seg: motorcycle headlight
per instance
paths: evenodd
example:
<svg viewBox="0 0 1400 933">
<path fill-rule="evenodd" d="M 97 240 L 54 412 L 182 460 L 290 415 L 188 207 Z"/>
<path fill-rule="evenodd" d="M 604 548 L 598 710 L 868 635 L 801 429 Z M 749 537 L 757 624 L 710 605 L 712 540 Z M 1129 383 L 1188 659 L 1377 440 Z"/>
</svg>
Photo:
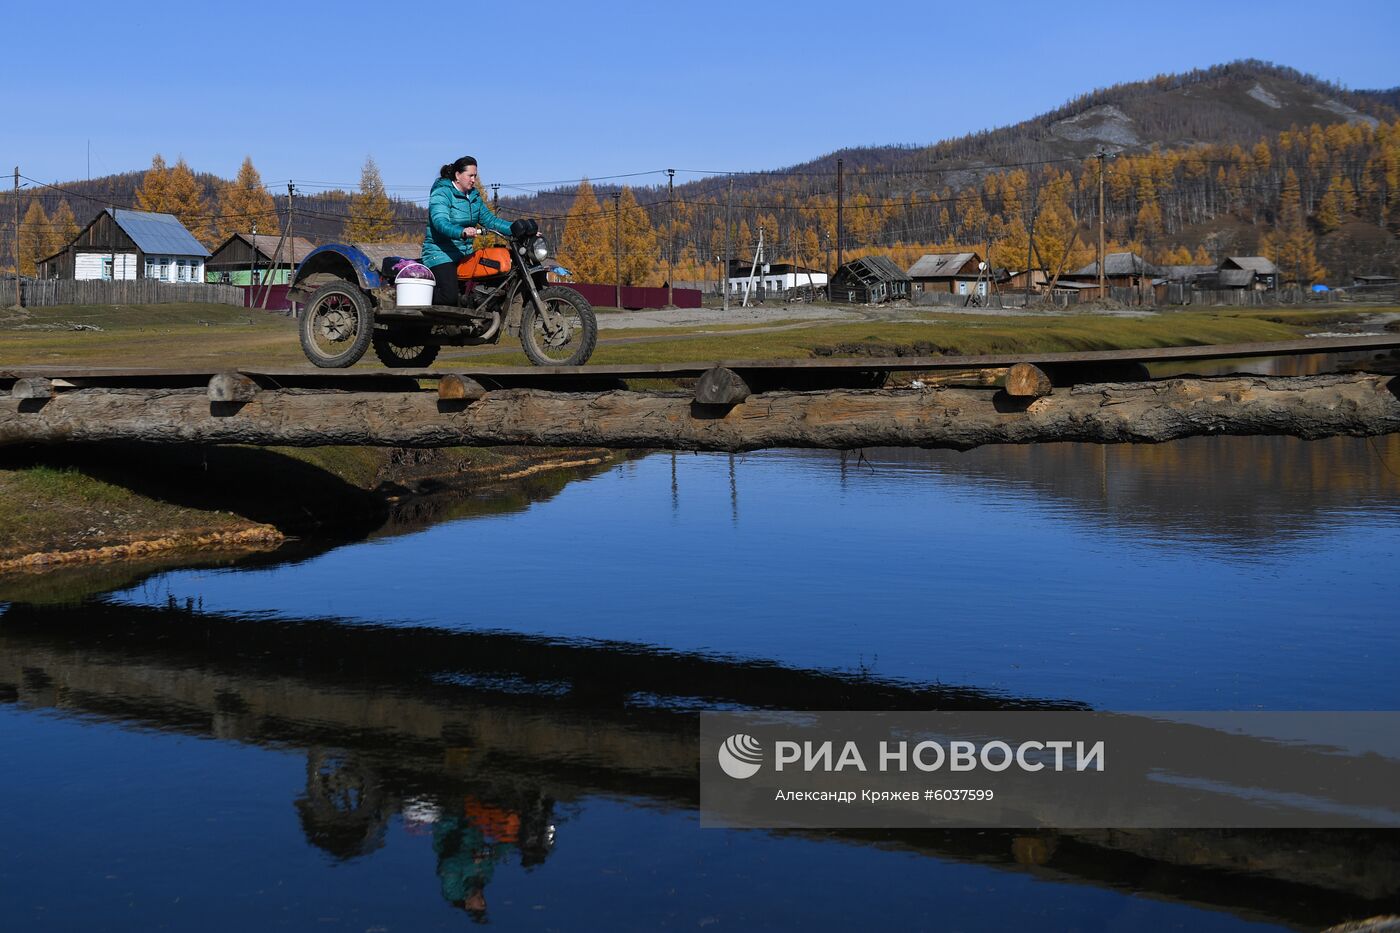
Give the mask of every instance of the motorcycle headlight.
<svg viewBox="0 0 1400 933">
<path fill-rule="evenodd" d="M 543 237 L 537 237 L 532 243 L 531 252 L 534 258 L 538 261 L 543 261 L 548 255 L 548 247 L 547 243 Z"/>
</svg>

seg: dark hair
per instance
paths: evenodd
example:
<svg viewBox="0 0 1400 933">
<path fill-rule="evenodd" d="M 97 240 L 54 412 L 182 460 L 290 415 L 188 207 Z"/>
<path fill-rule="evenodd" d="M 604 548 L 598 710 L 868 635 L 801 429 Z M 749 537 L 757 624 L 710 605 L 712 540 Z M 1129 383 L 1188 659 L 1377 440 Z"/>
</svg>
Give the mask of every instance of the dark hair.
<svg viewBox="0 0 1400 933">
<path fill-rule="evenodd" d="M 469 166 L 478 166 L 476 158 L 469 156 L 463 156 L 451 163 L 445 164 L 440 168 L 440 177 L 443 179 L 453 180 L 456 174 L 462 172 Z"/>
</svg>

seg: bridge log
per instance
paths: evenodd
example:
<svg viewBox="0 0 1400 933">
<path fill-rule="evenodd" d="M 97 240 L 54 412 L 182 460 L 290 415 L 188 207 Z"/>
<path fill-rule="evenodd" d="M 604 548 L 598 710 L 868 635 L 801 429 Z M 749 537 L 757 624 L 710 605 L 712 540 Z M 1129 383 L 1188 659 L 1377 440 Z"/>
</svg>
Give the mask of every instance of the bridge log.
<svg viewBox="0 0 1400 933">
<path fill-rule="evenodd" d="M 1082 385 L 1038 399 L 1015 398 L 991 388 L 955 388 L 758 393 L 727 409 L 696 404 L 690 394 L 619 391 L 565 393 L 526 389 L 494 390 L 471 406 L 443 406 L 434 391 L 386 392 L 292 389 L 263 391 L 239 406 L 211 404 L 204 389 L 89 388 L 68 390 L 46 400 L 0 398 L 0 444 L 135 441 L 163 444 L 354 445 L 419 447 L 515 445 L 737 451 L 783 447 L 843 449 L 878 446 L 970 449 L 981 445 L 1069 441 L 1101 443 L 1152 443 L 1199 435 L 1288 435 L 1310 439 L 1339 435 L 1366 436 L 1400 432 L 1400 377 L 1369 374 L 1333 374 L 1303 377 L 1239 376 Z"/>
</svg>

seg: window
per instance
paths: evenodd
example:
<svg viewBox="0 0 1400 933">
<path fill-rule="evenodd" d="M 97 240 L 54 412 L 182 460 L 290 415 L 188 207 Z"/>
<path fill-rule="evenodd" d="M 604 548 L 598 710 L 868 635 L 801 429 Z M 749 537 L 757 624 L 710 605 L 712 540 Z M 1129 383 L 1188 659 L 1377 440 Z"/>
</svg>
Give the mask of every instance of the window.
<svg viewBox="0 0 1400 933">
<path fill-rule="evenodd" d="M 114 261 L 112 257 L 104 257 L 101 261 L 101 279 L 109 281 L 113 279 Z"/>
</svg>

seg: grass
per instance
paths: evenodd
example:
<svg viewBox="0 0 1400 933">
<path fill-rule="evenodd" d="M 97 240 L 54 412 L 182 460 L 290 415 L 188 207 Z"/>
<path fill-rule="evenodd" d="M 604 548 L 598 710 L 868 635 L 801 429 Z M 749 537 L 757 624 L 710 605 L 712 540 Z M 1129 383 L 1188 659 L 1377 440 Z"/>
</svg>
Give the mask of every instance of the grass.
<svg viewBox="0 0 1400 933">
<path fill-rule="evenodd" d="M 952 354 L 1129 348 L 1285 339 L 1369 314 L 1398 310 L 1224 309 L 1172 312 L 1137 318 L 1081 314 L 1002 316 L 928 313 L 924 320 L 897 322 L 820 322 L 714 323 L 686 327 L 604 331 L 593 363 L 671 362 L 688 360 L 806 358 L 818 347 L 837 347 L 843 344 L 932 345 Z M 0 366 L 81 365 L 152 367 L 189 366 L 306 367 L 297 339 L 295 322 L 281 315 L 219 305 L 173 304 L 145 306 L 66 307 L 0 314 Z M 516 342 L 509 340 L 495 350 L 444 349 L 439 369 L 469 358 L 474 365 L 523 365 L 526 361 Z M 100 331 L 61 329 L 77 324 L 101 327 Z M 372 358 L 356 368 L 378 368 Z"/>
<path fill-rule="evenodd" d="M 888 346 L 929 344 L 950 355 L 1091 350 L 1236 343 L 1297 338 L 1301 329 L 1264 318 L 1226 313 L 1192 312 L 1159 315 L 1147 318 L 1094 317 L 1083 315 L 1056 317 L 1033 316 L 1019 317 L 960 316 L 915 323 L 888 323 L 866 322 L 822 324 L 796 329 L 741 334 L 707 333 L 637 343 L 600 345 L 590 362 L 612 364 L 697 360 L 794 359 L 811 357 L 815 348 L 859 344 Z M 474 358 L 474 363 L 521 364 L 523 353 L 503 352 Z"/>
<path fill-rule="evenodd" d="M 165 304 L 144 306 L 78 306 L 32 309 L 19 314 L 0 312 L 0 365 L 30 366 L 48 363 L 145 367 L 200 366 L 222 361 L 262 365 L 305 365 L 297 339 L 295 321 L 277 314 L 212 304 Z M 74 329 L 74 325 L 102 328 L 94 331 Z"/>
<path fill-rule="evenodd" d="M 0 469 L 0 557 L 45 551 L 98 547 L 125 542 L 155 529 L 168 532 L 223 530 L 246 527 L 248 523 L 230 514 L 197 510 L 149 498 L 120 485 L 104 481 L 76 467 L 30 466 L 14 469 Z"/>
</svg>

